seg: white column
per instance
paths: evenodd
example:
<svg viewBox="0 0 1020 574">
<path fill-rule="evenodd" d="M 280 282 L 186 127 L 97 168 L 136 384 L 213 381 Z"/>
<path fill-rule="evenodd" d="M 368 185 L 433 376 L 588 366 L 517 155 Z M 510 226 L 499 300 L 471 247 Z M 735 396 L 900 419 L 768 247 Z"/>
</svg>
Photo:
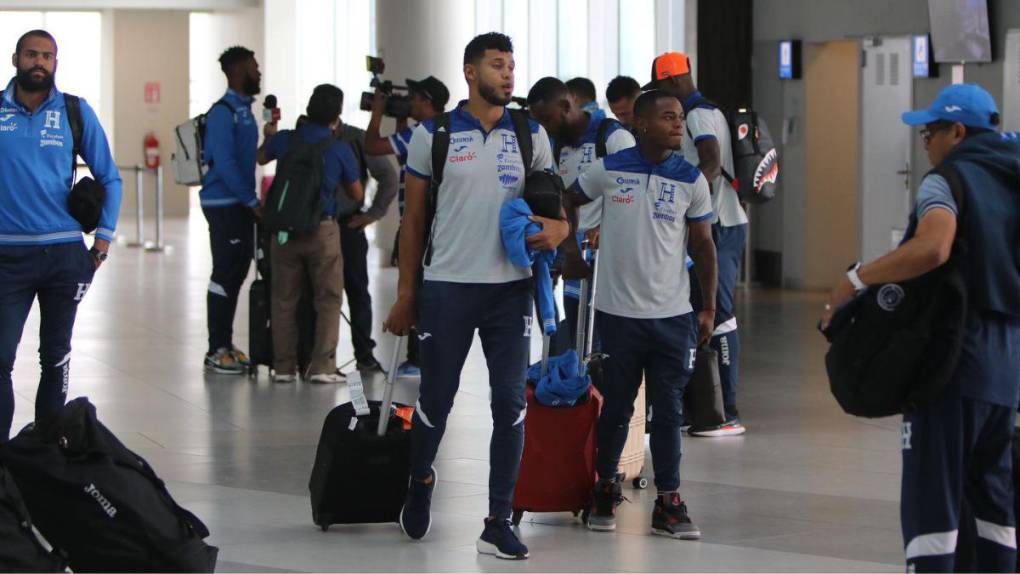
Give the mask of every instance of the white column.
<svg viewBox="0 0 1020 574">
<path fill-rule="evenodd" d="M 467 96 L 467 86 L 463 77 L 463 50 L 474 35 L 474 27 L 462 23 L 475 21 L 474 2 L 459 0 L 423 0 L 411 2 L 404 0 L 376 0 L 376 36 L 378 52 L 386 62 L 385 78 L 402 85 L 406 78 L 418 79 L 433 75 L 446 84 L 451 94 L 450 109 Z M 398 224 L 397 209 L 391 209 L 386 218 L 376 224 L 375 241 L 383 260 L 388 262 Z M 383 123 L 383 134 L 393 131 L 392 121 Z"/>
</svg>

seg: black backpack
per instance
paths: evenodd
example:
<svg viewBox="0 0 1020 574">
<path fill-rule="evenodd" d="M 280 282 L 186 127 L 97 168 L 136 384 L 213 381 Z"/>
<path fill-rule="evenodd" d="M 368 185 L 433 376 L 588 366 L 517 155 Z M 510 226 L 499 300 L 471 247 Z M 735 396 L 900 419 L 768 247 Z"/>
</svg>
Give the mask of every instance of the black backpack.
<svg viewBox="0 0 1020 574">
<path fill-rule="evenodd" d="M 68 199 L 68 210 L 72 217 L 81 224 L 85 233 L 91 233 L 98 227 L 99 221 L 106 198 L 105 188 L 91 177 L 85 177 L 80 181 L 76 181 L 78 158 L 85 159 L 82 153 L 83 129 L 83 121 L 79 96 L 63 93 L 68 119 L 68 124 L 72 134 L 72 155 L 71 159 L 72 175 L 72 186 Z M 0 90 L 0 101 L 4 95 L 4 90 Z"/>
<path fill-rule="evenodd" d="M 959 265 L 968 250 L 962 234 L 966 192 L 959 174 L 951 165 L 934 170 L 947 179 L 958 207 L 960 223 L 949 262 L 920 277 L 898 284 L 873 285 L 849 303 L 837 310 L 824 334 L 831 344 L 825 360 L 831 391 L 844 411 L 852 415 L 875 418 L 900 414 L 937 400 L 954 374 L 961 354 L 967 311 L 967 290 Z"/>
<path fill-rule="evenodd" d="M 443 174 L 447 160 L 450 143 L 450 113 L 446 112 L 435 117 L 431 155 L 432 165 L 432 172 L 429 191 L 426 201 L 426 226 L 425 230 L 426 244 L 424 266 L 430 266 L 433 252 L 434 229 L 433 224 L 438 204 L 438 192 L 442 182 Z M 524 110 L 508 109 L 517 141 L 517 146 L 522 158 L 525 172 L 530 173 L 533 160 L 533 143 L 530 129 L 528 113 Z"/>
<path fill-rule="evenodd" d="M 0 541 L 0 572 L 64 572 L 67 565 L 66 559 L 60 554 L 52 549 L 33 526 L 27 509 L 15 482 L 3 465 L 0 465 Z"/>
<path fill-rule="evenodd" d="M 264 224 L 266 230 L 272 233 L 283 232 L 296 235 L 310 234 L 316 231 L 322 218 L 322 187 L 324 179 L 324 152 L 336 142 L 331 135 L 316 143 L 306 143 L 295 132 L 290 142 L 289 148 L 279 163 L 277 172 L 266 198 Z"/>
<path fill-rule="evenodd" d="M 95 408 L 84 398 L 77 398 L 52 417 L 27 427 L 0 448 L 0 461 L 14 477 L 35 524 L 51 543 L 66 552 L 73 571 L 138 572 L 213 572 L 218 550 L 203 543 L 210 532 L 196 516 L 177 505 L 163 483 L 144 459 L 127 448 L 97 419 Z"/>
<path fill-rule="evenodd" d="M 775 197 L 779 171 L 778 152 L 774 144 L 766 123 L 755 111 L 748 109 L 741 109 L 733 113 L 725 114 L 730 131 L 730 138 L 733 161 L 734 173 L 730 174 L 724 167 L 721 171 L 722 176 L 736 191 L 741 203 L 758 204 L 766 203 Z M 694 103 L 695 108 L 701 106 L 719 108 L 715 104 L 703 98 Z M 693 139 L 693 135 L 688 124 L 687 129 L 688 136 Z"/>
</svg>

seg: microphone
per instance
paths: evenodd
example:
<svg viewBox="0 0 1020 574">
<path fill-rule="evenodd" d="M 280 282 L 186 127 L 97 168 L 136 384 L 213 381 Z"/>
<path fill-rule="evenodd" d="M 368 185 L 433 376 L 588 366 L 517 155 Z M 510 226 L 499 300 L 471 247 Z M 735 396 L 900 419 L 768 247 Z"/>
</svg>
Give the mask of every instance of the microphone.
<svg viewBox="0 0 1020 574">
<path fill-rule="evenodd" d="M 275 122 L 279 120 L 281 116 L 278 106 L 277 99 L 275 95 L 270 94 L 265 97 L 263 105 L 264 106 L 263 117 L 264 121 L 268 123 Z"/>
</svg>

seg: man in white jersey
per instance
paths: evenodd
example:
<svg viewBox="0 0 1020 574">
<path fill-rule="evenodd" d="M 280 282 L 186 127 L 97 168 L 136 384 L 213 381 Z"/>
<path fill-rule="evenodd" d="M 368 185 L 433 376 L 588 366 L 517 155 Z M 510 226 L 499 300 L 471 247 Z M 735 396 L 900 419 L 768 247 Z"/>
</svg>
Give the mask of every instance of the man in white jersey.
<svg viewBox="0 0 1020 574">
<path fill-rule="evenodd" d="M 597 159 L 636 145 L 634 137 L 615 120 L 583 111 L 572 97 L 566 84 L 552 76 L 539 79 L 528 93 L 529 112 L 546 130 L 553 142 L 554 157 L 565 186 L 569 187 Z M 584 233 L 599 226 L 602 212 L 602 198 L 580 207 L 577 243 L 566 242 L 561 246 L 566 260 L 563 267 L 564 286 L 563 303 L 571 343 L 575 342 L 580 292 L 580 281 L 586 269 L 578 248 Z"/>
<path fill-rule="evenodd" d="M 600 240 L 600 272 L 595 304 L 602 337 L 604 379 L 602 391 L 605 400 L 598 425 L 597 481 L 588 526 L 596 531 L 616 530 L 615 506 L 622 497 L 617 471 L 643 375 L 652 407 L 650 444 L 658 493 L 652 516 L 652 533 L 679 539 L 700 539 L 700 529 L 693 523 L 679 494 L 681 447 L 682 400 L 684 389 L 693 373 L 697 346 L 707 343 L 714 328 L 714 296 L 716 285 L 716 255 L 711 233 L 712 210 L 708 184 L 704 176 L 678 153 L 683 137 L 683 113 L 679 102 L 668 93 L 656 90 L 641 95 L 634 105 L 639 145 L 597 161 L 578 178 L 567 197 L 567 208 L 602 198 L 604 207 Z M 704 308 L 695 315 L 690 299 L 690 281 L 685 263 L 688 237 L 703 291 L 707 294 Z"/>
<path fill-rule="evenodd" d="M 726 418 L 722 425 L 713 427 L 691 427 L 688 432 L 693 436 L 711 437 L 740 435 L 747 431 L 739 419 L 736 402 L 740 348 L 733 302 L 741 262 L 747 239 L 748 218 L 741 205 L 731 180 L 734 170 L 729 127 L 724 114 L 713 104 L 702 96 L 695 86 L 688 57 L 680 52 L 668 52 L 654 59 L 651 82 L 642 89 L 661 89 L 677 97 L 682 104 L 686 120 L 683 154 L 685 159 L 699 168 L 711 184 L 713 209 L 715 213 L 712 230 L 718 255 L 718 285 L 715 327 L 711 343 L 718 355 Z M 695 281 L 692 300 L 696 309 L 707 308 Z"/>
<path fill-rule="evenodd" d="M 514 116 L 505 107 L 511 100 L 514 84 L 514 60 L 511 39 L 499 33 L 487 33 L 473 39 L 465 49 L 464 70 L 470 97 L 448 113 L 418 125 L 412 138 L 406 168 L 406 200 L 400 247 L 400 275 L 398 296 L 384 327 L 392 333 L 405 334 L 416 325 L 420 347 L 421 386 L 412 429 L 411 480 L 399 521 L 405 533 L 414 540 L 426 536 L 431 524 L 430 504 L 437 477 L 433 464 L 459 384 L 460 374 L 476 331 L 480 335 L 489 370 L 493 427 L 490 449 L 489 512 L 477 551 L 507 559 L 527 559 L 529 549 L 517 539 L 510 525 L 511 503 L 523 449 L 527 363 L 533 316 L 532 270 L 512 265 L 500 241 L 499 213 L 504 203 L 522 197 L 527 172 L 552 168 L 552 153 L 544 128 L 523 116 Z M 570 232 L 566 221 L 532 217 L 544 230 L 526 239 L 530 249 L 554 250 Z M 433 143 L 445 139 L 449 145 L 444 158 L 437 158 L 443 174 L 433 173 Z M 426 248 L 426 197 L 435 206 Z M 526 148 L 533 154 L 529 165 L 523 160 Z M 530 142 L 517 141 L 520 130 L 524 131 Z M 418 286 L 424 262 L 424 282 Z M 433 178 L 440 184 L 430 191 Z"/>
</svg>

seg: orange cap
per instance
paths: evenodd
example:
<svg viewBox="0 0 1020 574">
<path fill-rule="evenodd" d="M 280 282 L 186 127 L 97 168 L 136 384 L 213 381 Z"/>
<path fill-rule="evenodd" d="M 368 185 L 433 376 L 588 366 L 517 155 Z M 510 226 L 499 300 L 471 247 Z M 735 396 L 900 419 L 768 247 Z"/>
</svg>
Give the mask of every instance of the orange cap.
<svg viewBox="0 0 1020 574">
<path fill-rule="evenodd" d="M 666 79 L 673 76 L 677 76 L 691 73 L 689 57 L 685 54 L 680 52 L 667 52 L 655 58 L 653 62 L 650 82 L 641 88 L 646 91 L 656 88 L 659 80 Z"/>
</svg>

